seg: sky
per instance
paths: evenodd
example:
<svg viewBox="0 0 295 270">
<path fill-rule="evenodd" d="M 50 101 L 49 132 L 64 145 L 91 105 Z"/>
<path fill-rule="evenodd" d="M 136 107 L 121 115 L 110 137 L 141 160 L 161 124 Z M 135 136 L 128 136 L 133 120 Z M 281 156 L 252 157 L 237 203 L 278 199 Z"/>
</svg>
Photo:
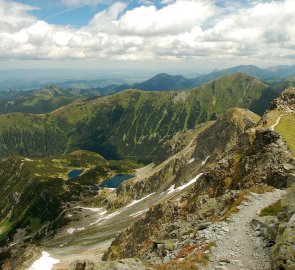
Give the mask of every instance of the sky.
<svg viewBox="0 0 295 270">
<path fill-rule="evenodd" d="M 181 70 L 201 72 L 243 64 L 253 64 L 262 67 L 283 64 L 295 64 L 295 0 L 277 0 L 273 1 L 259 0 L 132 0 L 21 0 L 17 1 L 0 0 L 0 69 L 57 68 L 66 68 L 112 70 L 144 69 L 171 70 Z"/>
</svg>

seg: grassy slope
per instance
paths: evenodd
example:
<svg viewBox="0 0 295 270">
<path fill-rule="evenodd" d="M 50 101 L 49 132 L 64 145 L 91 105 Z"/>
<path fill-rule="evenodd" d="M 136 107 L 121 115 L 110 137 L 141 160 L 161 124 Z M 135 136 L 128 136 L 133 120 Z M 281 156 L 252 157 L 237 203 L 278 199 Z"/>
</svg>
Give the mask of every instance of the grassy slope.
<svg viewBox="0 0 295 270">
<path fill-rule="evenodd" d="M 65 207 L 65 203 L 80 200 L 81 195 L 85 198 L 95 196 L 96 192 L 90 189 L 92 185 L 101 183 L 104 179 L 116 173 L 129 173 L 133 171 L 134 165 L 128 162 L 108 161 L 104 159 L 99 155 L 95 153 L 84 151 L 78 151 L 65 155 L 56 157 L 37 159 L 29 159 L 21 157 L 13 157 L 0 162 L 0 183 L 1 187 L 0 194 L 0 207 L 1 211 L 0 216 L 0 245 L 5 245 L 3 241 L 14 234 L 18 228 L 26 229 L 27 233 L 37 233 L 42 226 L 50 225 L 50 230 L 57 228 L 66 221 L 63 211 Z M 79 177 L 69 180 L 67 176 L 68 172 L 75 168 L 84 168 L 83 172 Z"/>
<path fill-rule="evenodd" d="M 63 153 L 70 150 L 83 149 L 97 152 L 110 159 L 121 157 L 130 158 L 135 157 L 146 161 L 154 158 L 157 154 L 157 150 L 162 143 L 173 136 L 177 132 L 193 128 L 198 124 L 218 117 L 230 107 L 238 107 L 254 109 L 260 104 L 258 112 L 264 110 L 272 93 L 267 86 L 256 79 L 240 73 L 226 76 L 195 89 L 181 92 L 148 92 L 133 90 L 128 90 L 120 93 L 86 102 L 71 104 L 50 114 L 45 115 L 13 114 L 0 116 L 0 156 L 20 153 L 29 156 L 43 156 Z"/>
<path fill-rule="evenodd" d="M 16 97 L 8 100 L 0 100 L 0 114 L 12 113 L 12 112 L 35 113 L 45 113 L 50 112 L 63 106 L 71 103 L 77 101 L 85 100 L 85 94 L 87 95 L 87 91 L 82 92 L 70 89 L 64 89 L 54 86 L 48 86 L 36 91 L 29 91 L 20 93 L 16 93 Z"/>
<path fill-rule="evenodd" d="M 293 156 L 295 156 L 295 116 L 294 114 L 290 114 L 282 117 L 279 123 L 276 127 L 275 130 L 281 134 L 286 142 L 290 148 L 292 152 Z"/>
</svg>

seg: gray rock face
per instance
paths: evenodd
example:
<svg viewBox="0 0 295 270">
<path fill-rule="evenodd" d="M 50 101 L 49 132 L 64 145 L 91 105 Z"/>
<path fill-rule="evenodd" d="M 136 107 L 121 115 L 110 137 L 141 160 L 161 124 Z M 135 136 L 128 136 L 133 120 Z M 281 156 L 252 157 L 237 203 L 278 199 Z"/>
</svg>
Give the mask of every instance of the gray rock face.
<svg viewBox="0 0 295 270">
<path fill-rule="evenodd" d="M 289 109 L 294 110 L 295 108 L 295 88 L 289 88 L 282 93 L 281 96 L 273 101 L 271 109 L 277 109 L 284 110 Z"/>
<path fill-rule="evenodd" d="M 273 269 L 278 270 L 284 269 L 287 270 L 295 270 L 295 198 L 295 185 L 294 185 L 288 189 L 286 194 L 282 200 L 282 208 L 283 214 L 280 215 L 279 226 L 277 232 L 277 236 L 275 240 L 275 244 L 271 250 L 271 256 L 273 267 Z"/>
<path fill-rule="evenodd" d="M 288 175 L 295 173 L 293 166 L 295 165 L 295 161 L 282 138 L 278 133 L 268 129 L 258 129 L 255 134 L 255 139 L 249 149 L 242 158 L 240 164 L 240 176 L 245 178 L 241 184 L 246 187 L 250 182 L 250 177 L 257 184 L 262 181 L 266 184 L 271 185 L 277 188 L 284 188 L 288 186 L 292 180 L 288 180 Z"/>
</svg>

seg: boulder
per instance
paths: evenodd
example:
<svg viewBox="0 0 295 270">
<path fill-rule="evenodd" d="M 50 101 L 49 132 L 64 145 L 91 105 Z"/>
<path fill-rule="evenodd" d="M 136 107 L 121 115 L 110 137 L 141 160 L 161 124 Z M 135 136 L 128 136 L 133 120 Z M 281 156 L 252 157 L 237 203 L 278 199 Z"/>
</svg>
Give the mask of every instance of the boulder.
<svg viewBox="0 0 295 270">
<path fill-rule="evenodd" d="M 260 236 L 260 235 L 270 242 L 271 242 L 271 246 L 274 243 L 277 235 L 279 222 L 277 216 L 263 216 L 265 217 L 260 217 L 252 219 L 251 224 L 251 226 L 253 230 L 258 232 L 257 235 Z"/>
<path fill-rule="evenodd" d="M 275 216 L 263 216 L 265 217 L 261 217 L 253 218 L 251 222 L 251 227 L 254 231 L 258 231 L 262 229 L 260 228 L 267 228 L 271 226 L 272 225 L 277 225 L 278 223 L 278 218 Z"/>
</svg>

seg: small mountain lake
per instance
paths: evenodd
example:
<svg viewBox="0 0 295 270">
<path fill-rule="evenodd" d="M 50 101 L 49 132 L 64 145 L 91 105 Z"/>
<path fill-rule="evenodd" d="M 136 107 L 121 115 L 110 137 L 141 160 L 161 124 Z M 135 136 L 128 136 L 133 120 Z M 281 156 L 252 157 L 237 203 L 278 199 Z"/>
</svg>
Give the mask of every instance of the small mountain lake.
<svg viewBox="0 0 295 270">
<path fill-rule="evenodd" d="M 68 173 L 68 177 L 69 179 L 73 179 L 79 176 L 83 171 L 83 169 L 75 169 L 73 170 Z"/>
<path fill-rule="evenodd" d="M 124 181 L 135 177 L 134 175 L 128 174 L 118 174 L 110 178 L 103 181 L 99 186 L 100 187 L 112 188 L 116 188 Z"/>
</svg>

